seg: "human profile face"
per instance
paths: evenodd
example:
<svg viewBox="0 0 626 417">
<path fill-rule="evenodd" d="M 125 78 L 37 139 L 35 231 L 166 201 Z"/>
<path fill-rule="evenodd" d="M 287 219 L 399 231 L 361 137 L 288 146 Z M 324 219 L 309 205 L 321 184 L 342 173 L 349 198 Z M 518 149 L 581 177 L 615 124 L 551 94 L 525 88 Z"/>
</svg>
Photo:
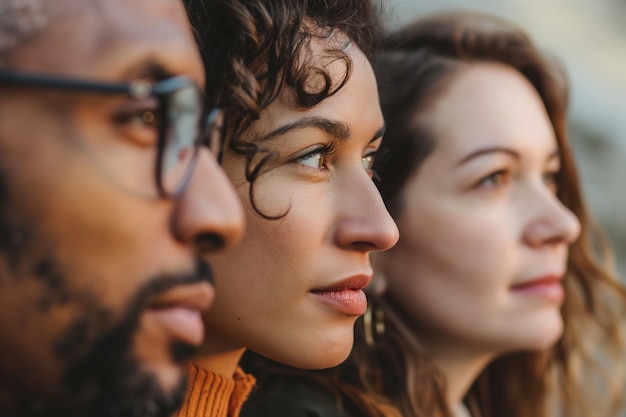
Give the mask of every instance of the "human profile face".
<svg viewBox="0 0 626 417">
<path fill-rule="evenodd" d="M 184 194 L 176 199 L 158 197 L 154 178 L 157 128 L 140 116 L 155 109 L 155 101 L 122 95 L 105 96 L 96 94 L 1 86 L 0 105 L 0 271 L 0 409 L 11 414 L 85 415 L 170 416 L 182 400 L 185 378 L 180 364 L 202 342 L 204 331 L 200 312 L 210 306 L 214 296 L 210 270 L 201 255 L 232 245 L 241 235 L 244 215 L 234 190 L 208 149 L 200 149 L 195 172 Z M 8 57 L 3 68 L 17 72 L 107 82 L 155 81 L 175 75 L 186 75 L 202 88 L 203 68 L 181 2 L 172 0 L 142 0 L 72 1 L 43 2 L 47 23 L 44 29 Z"/>
<path fill-rule="evenodd" d="M 387 212 L 371 177 L 372 160 L 381 142 L 384 126 L 372 68 L 361 51 L 352 45 L 346 52 L 352 61 L 353 69 L 349 80 L 337 93 L 314 107 L 305 109 L 296 107 L 290 91 L 286 91 L 264 111 L 249 133 L 249 138 L 266 150 L 277 153 L 269 171 L 260 176 L 254 184 L 254 200 L 262 213 L 269 216 L 285 215 L 275 220 L 265 219 L 253 209 L 249 196 L 249 184 L 245 178 L 245 158 L 230 152 L 226 152 L 223 164 L 243 202 L 247 218 L 246 236 L 231 252 L 209 257 L 216 273 L 216 289 L 218 296 L 212 309 L 206 314 L 207 338 L 206 352 L 214 354 L 223 350 L 247 348 L 277 361 L 301 368 L 323 368 L 336 365 L 346 358 L 352 346 L 354 321 L 366 309 L 366 299 L 362 289 L 370 281 L 372 273 L 368 252 L 389 249 L 397 241 L 397 228 Z M 337 62 L 327 67 L 334 81 L 342 77 L 345 66 Z"/>
<path fill-rule="evenodd" d="M 463 67 L 453 76 L 429 109 L 418 117 L 427 126 L 435 141 L 434 149 L 404 187 L 400 194 L 401 208 L 396 218 L 401 236 L 397 246 L 376 258 L 375 262 L 387 282 L 388 290 L 413 322 L 420 341 L 434 356 L 493 355 L 512 351 L 541 349 L 552 345 L 561 335 L 563 326 L 560 310 L 564 295 L 562 281 L 565 277 L 569 246 L 580 234 L 579 220 L 557 199 L 555 177 L 560 168 L 559 149 L 552 126 L 540 97 L 531 84 L 515 70 L 498 64 L 470 64 Z"/>
</svg>

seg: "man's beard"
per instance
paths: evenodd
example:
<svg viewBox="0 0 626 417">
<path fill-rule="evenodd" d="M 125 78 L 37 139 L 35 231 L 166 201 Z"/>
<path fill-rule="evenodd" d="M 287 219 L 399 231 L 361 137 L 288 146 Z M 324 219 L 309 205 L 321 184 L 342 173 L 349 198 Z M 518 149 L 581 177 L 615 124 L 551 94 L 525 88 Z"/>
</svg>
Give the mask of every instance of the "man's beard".
<svg viewBox="0 0 626 417">
<path fill-rule="evenodd" d="M 14 385 L 9 381 L 23 379 L 25 375 L 0 375 L 0 389 L 4 390 L 0 414 L 21 417 L 63 416 L 68 417 L 169 417 L 179 408 L 183 400 L 187 381 L 184 373 L 172 389 L 165 390 L 159 382 L 157 376 L 147 371 L 133 352 L 133 339 L 143 313 L 153 297 L 178 285 L 213 281 L 212 272 L 209 265 L 198 256 L 195 270 L 182 274 L 154 276 L 138 290 L 132 302 L 127 305 L 123 318 L 107 331 L 100 334 L 93 334 L 104 327 L 112 313 L 98 303 L 97 293 L 76 292 L 72 287 L 67 270 L 63 270 L 52 253 L 41 253 L 42 236 L 38 235 L 35 225 L 6 214 L 10 207 L 5 187 L 5 177 L 0 171 L 0 257 L 15 274 L 7 279 L 33 279 L 45 287 L 45 295 L 39 304 L 40 314 L 45 314 L 57 304 L 73 303 L 80 307 L 81 313 L 53 348 L 55 356 L 66 366 L 60 381 L 60 395 L 52 398 L 43 396 L 36 388 L 31 390 Z M 180 341 L 169 346 L 172 362 L 181 366 L 197 349 Z"/>
<path fill-rule="evenodd" d="M 63 382 L 71 397 L 82 399 L 76 406 L 81 415 L 100 417 L 121 416 L 136 417 L 169 417 L 182 405 L 187 383 L 184 372 L 174 388 L 166 391 L 161 386 L 155 376 L 142 369 L 141 365 L 132 352 L 132 341 L 147 299 L 169 288 L 185 283 L 199 282 L 199 277 L 206 276 L 206 264 L 200 263 L 196 274 L 183 277 L 162 277 L 151 280 L 150 284 L 141 291 L 126 317 L 114 330 L 100 339 L 87 354 L 70 365 L 64 375 Z M 182 366 L 185 360 L 195 353 L 196 348 L 180 342 L 175 342 L 170 345 L 170 353 L 172 361 Z"/>
<path fill-rule="evenodd" d="M 122 321 L 106 334 L 93 343 L 91 349 L 67 366 L 61 381 L 64 394 L 59 398 L 48 400 L 40 397 L 35 393 L 18 393 L 20 400 L 16 407 L 18 417 L 50 417 L 55 416 L 76 417 L 82 416 L 97 417 L 169 417 L 181 406 L 187 385 L 186 374 L 183 372 L 179 381 L 174 387 L 166 391 L 160 384 L 156 376 L 142 369 L 141 363 L 132 353 L 132 341 L 147 300 L 163 291 L 185 283 L 201 282 L 212 278 L 212 273 L 208 265 L 203 261 L 198 261 L 197 273 L 184 276 L 164 276 L 152 279 L 149 284 L 141 290 Z M 56 353 L 63 357 L 65 352 L 83 347 L 84 338 L 79 334 L 83 331 L 81 321 L 77 320 L 76 325 L 69 330 L 57 348 Z M 198 349 L 187 344 L 174 342 L 170 346 L 172 361 L 183 366 L 184 362 L 195 353 Z"/>
<path fill-rule="evenodd" d="M 142 314 L 145 310 L 147 300 L 163 291 L 181 284 L 206 281 L 212 274 L 207 263 L 199 261 L 196 273 L 185 276 L 164 276 L 154 279 L 139 292 L 124 318 L 113 329 L 96 340 L 88 351 L 69 362 L 61 380 L 62 395 L 53 399 L 45 399 L 35 392 L 28 393 L 20 392 L 15 393 L 17 402 L 13 403 L 11 415 L 22 417 L 50 417 L 54 416 L 77 417 L 169 417 L 182 405 L 187 384 L 185 372 L 174 387 L 166 391 L 160 384 L 156 376 L 144 370 L 132 350 L 132 341 Z M 79 318 L 57 346 L 55 352 L 61 359 L 70 351 L 84 348 L 83 323 Z M 183 366 L 184 362 L 196 352 L 197 348 L 181 342 L 173 342 L 170 346 L 170 354 L 173 362 Z"/>
</svg>

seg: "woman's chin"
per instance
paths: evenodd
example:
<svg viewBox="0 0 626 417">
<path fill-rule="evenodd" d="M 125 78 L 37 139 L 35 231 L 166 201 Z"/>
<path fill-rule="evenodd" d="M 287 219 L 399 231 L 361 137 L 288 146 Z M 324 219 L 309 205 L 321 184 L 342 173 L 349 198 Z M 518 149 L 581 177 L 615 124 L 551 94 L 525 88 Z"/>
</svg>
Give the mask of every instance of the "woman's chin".
<svg viewBox="0 0 626 417">
<path fill-rule="evenodd" d="M 512 346 L 512 350 L 537 351 L 548 349 L 555 345 L 559 341 L 563 334 L 564 327 L 562 318 L 560 314 L 555 313 L 537 323 L 533 326 L 530 326 L 511 340 L 517 339 L 517 346 Z"/>
<path fill-rule="evenodd" d="M 352 349 L 354 339 L 350 336 L 349 340 L 343 340 L 331 343 L 310 343 L 303 347 L 297 347 L 293 345 L 289 351 L 279 352 L 264 352 L 258 351 L 256 352 L 275 361 L 295 368 L 311 370 L 325 369 L 337 366 L 346 360 Z"/>
</svg>

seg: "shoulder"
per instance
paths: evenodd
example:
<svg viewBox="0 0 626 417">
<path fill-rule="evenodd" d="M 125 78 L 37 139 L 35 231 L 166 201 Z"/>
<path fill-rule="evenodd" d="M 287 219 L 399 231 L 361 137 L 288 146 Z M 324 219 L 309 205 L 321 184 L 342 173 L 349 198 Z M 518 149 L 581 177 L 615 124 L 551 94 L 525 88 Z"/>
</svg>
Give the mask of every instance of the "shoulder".
<svg viewBox="0 0 626 417">
<path fill-rule="evenodd" d="M 293 378 L 286 378 L 272 381 L 271 388 L 266 389 L 262 386 L 251 394 L 249 402 L 245 404 L 242 410 L 241 417 L 342 417 L 352 417 L 342 410 L 338 399 L 330 393 L 310 383 Z"/>
</svg>

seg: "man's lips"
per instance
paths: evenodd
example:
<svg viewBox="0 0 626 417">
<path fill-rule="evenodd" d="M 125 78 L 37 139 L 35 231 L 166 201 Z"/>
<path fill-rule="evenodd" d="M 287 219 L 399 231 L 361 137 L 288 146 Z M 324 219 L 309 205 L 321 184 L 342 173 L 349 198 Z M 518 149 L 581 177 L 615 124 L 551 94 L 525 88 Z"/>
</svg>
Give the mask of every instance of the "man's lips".
<svg viewBox="0 0 626 417">
<path fill-rule="evenodd" d="M 191 345 L 200 345 L 204 338 L 204 326 L 201 313 L 210 307 L 214 298 L 214 288 L 206 282 L 198 283 L 181 285 L 170 289 L 152 300 L 145 314 L 173 338 Z"/>
</svg>

